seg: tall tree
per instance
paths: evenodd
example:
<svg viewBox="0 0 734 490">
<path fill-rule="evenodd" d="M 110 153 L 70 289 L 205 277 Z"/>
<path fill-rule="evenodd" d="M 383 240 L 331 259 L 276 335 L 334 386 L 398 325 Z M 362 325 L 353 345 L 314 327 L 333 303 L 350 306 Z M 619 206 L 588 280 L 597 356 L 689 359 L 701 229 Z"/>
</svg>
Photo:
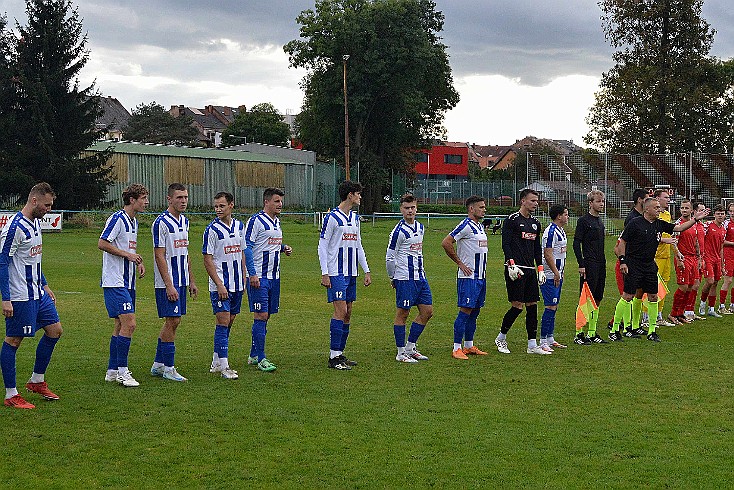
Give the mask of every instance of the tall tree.
<svg viewBox="0 0 734 490">
<path fill-rule="evenodd" d="M 587 118 L 591 130 L 584 138 L 587 143 L 608 151 L 631 153 L 655 153 L 689 151 L 721 151 L 731 147 L 734 100 L 731 89 L 734 79 L 728 64 L 709 56 L 715 32 L 701 16 L 702 0 L 602 0 L 598 3 L 603 12 L 602 19 L 606 39 L 617 51 L 613 54 L 614 68 L 603 74 L 596 100 Z"/>
<path fill-rule="evenodd" d="M 245 137 L 247 142 L 254 142 L 266 144 L 283 146 L 288 144 L 290 137 L 290 126 L 284 122 L 283 118 L 274 106 L 268 102 L 254 105 L 249 111 L 241 111 L 223 132 L 223 144 L 227 146 L 241 144 Z"/>
<path fill-rule="evenodd" d="M 82 29 L 82 21 L 70 0 L 26 0 L 27 26 L 16 23 L 17 37 L 14 41 L 12 62 L 18 100 L 15 108 L 15 141 L 9 157 L 18 173 L 30 181 L 46 181 L 59 191 L 56 206 L 67 209 L 77 209 L 98 206 L 104 199 L 109 182 L 109 168 L 105 165 L 110 152 L 85 156 L 81 155 L 101 134 L 94 127 L 100 110 L 94 85 L 84 88 L 79 87 L 78 74 L 88 60 L 87 38 Z"/>
<path fill-rule="evenodd" d="M 195 145 L 197 141 L 198 131 L 193 125 L 193 118 L 183 115 L 176 118 L 161 105 L 153 101 L 148 104 L 142 103 L 134 109 L 123 132 L 125 139 L 149 143 L 172 144 L 188 144 Z"/>
<path fill-rule="evenodd" d="M 317 0 L 315 8 L 303 11 L 298 17 L 301 40 L 293 40 L 284 46 L 292 67 L 303 67 L 309 71 L 301 83 L 306 92 L 302 111 L 297 120 L 304 145 L 323 156 L 343 161 L 344 145 L 343 56 L 348 55 L 347 76 L 350 158 L 352 168 L 360 166 L 360 179 L 366 186 L 362 202 L 363 212 L 369 213 L 379 209 L 383 194 L 389 189 L 390 169 L 404 170 L 414 163 L 407 157 L 406 149 L 420 147 L 430 138 L 439 135 L 445 112 L 458 104 L 459 97 L 454 87 L 446 49 L 439 36 L 443 28 L 444 14 L 435 10 L 435 1 L 429 0 Z"/>
</svg>

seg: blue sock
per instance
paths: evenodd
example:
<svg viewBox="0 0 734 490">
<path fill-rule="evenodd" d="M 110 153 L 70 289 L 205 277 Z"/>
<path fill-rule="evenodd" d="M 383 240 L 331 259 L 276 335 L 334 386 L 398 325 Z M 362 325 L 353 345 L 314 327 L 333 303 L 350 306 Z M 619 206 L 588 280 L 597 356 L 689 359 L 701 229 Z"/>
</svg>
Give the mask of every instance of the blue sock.
<svg viewBox="0 0 734 490">
<path fill-rule="evenodd" d="M 154 362 L 159 363 L 164 363 L 164 360 L 161 349 L 162 340 L 159 337 L 157 340 L 157 344 L 155 357 Z"/>
<path fill-rule="evenodd" d="M 350 330 L 350 324 L 347 323 L 343 323 L 342 328 L 342 332 L 339 351 L 344 351 L 345 349 Z"/>
<path fill-rule="evenodd" d="M 118 366 L 117 365 L 118 360 L 117 359 L 117 336 L 112 335 L 110 340 L 108 370 L 117 370 Z"/>
<path fill-rule="evenodd" d="M 411 324 L 408 341 L 416 344 L 419 337 L 423 331 L 426 325 L 422 325 L 414 322 Z"/>
<path fill-rule="evenodd" d="M 330 324 L 330 350 L 339 351 L 340 349 L 342 334 L 343 321 L 334 319 L 331 319 Z"/>
<path fill-rule="evenodd" d="M 120 335 L 117 338 L 117 367 L 128 367 L 128 356 L 131 342 L 131 338 Z"/>
<path fill-rule="evenodd" d="M 542 316 L 541 323 L 541 338 L 547 338 L 552 335 L 553 335 L 556 311 L 551 309 L 545 308 Z"/>
<path fill-rule="evenodd" d="M 265 359 L 265 349 L 266 329 L 267 321 L 261 320 L 254 320 L 253 325 L 253 341 L 255 345 L 255 356 L 260 360 Z"/>
<path fill-rule="evenodd" d="M 465 328 L 465 340 L 469 341 L 473 341 L 474 335 L 477 328 L 477 317 L 479 316 L 480 310 L 479 308 L 471 310 L 473 311 L 468 317 Z"/>
<path fill-rule="evenodd" d="M 215 325 L 214 342 L 214 351 L 218 356 L 220 358 L 228 358 L 228 342 L 229 332 L 230 328 L 222 325 Z"/>
<path fill-rule="evenodd" d="M 39 374 L 44 374 L 50 362 L 51 357 L 56 344 L 60 338 L 52 338 L 46 335 L 43 335 L 38 344 L 36 352 L 36 357 L 33 372 Z"/>
<path fill-rule="evenodd" d="M 470 316 L 460 310 L 454 324 L 454 343 L 461 344 L 463 340 L 467 323 Z"/>
<path fill-rule="evenodd" d="M 16 388 L 16 357 L 17 347 L 12 346 L 6 342 L 3 342 L 2 348 L 0 350 L 0 367 L 2 371 L 5 388 Z"/>
<path fill-rule="evenodd" d="M 160 346 L 161 358 L 163 359 L 163 363 L 165 367 L 173 367 L 175 360 L 175 342 L 165 342 L 161 341 Z"/>
<path fill-rule="evenodd" d="M 397 347 L 405 347 L 406 328 L 405 325 L 394 325 L 394 334 Z"/>
</svg>

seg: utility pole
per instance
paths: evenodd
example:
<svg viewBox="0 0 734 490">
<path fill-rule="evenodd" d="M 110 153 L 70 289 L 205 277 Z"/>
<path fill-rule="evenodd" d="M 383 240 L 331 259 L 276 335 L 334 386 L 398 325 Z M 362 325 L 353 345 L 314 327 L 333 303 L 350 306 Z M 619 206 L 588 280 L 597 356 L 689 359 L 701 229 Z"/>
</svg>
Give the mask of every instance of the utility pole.
<svg viewBox="0 0 734 490">
<path fill-rule="evenodd" d="M 347 61 L 350 56 L 348 55 L 343 55 L 343 82 L 344 104 L 344 110 L 345 142 L 345 166 L 346 180 L 350 180 L 350 161 L 349 138 L 348 108 L 347 93 Z"/>
</svg>

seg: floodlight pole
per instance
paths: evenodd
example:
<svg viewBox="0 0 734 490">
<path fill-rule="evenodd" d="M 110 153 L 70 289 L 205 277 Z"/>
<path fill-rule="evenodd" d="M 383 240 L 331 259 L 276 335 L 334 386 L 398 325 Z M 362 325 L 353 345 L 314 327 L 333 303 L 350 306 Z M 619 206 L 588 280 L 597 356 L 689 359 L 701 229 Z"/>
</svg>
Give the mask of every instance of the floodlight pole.
<svg viewBox="0 0 734 490">
<path fill-rule="evenodd" d="M 343 83 L 344 107 L 345 145 L 345 168 L 346 180 L 350 180 L 350 162 L 349 139 L 348 107 L 347 94 L 347 61 L 350 56 L 348 55 L 343 55 Z"/>
</svg>

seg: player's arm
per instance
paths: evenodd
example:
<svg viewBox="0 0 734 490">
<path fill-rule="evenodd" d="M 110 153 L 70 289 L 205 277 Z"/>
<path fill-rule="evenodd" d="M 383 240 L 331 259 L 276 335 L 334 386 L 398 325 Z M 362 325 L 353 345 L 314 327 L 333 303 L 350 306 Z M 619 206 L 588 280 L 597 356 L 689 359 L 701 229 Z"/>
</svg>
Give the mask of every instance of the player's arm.
<svg viewBox="0 0 734 490">
<path fill-rule="evenodd" d="M 555 263 L 555 259 L 553 255 L 553 248 L 549 248 L 545 247 L 543 251 L 544 258 L 550 269 L 553 273 L 555 277 L 554 279 L 554 283 L 556 287 L 560 284 L 560 279 L 561 277 L 560 272 L 557 268 Z"/>
<path fill-rule="evenodd" d="M 2 298 L 2 309 L 4 317 L 8 318 L 13 316 L 13 306 L 11 300 L 9 282 L 9 268 L 12 258 L 10 255 L 10 251 L 3 246 L 0 255 L 0 294 Z"/>
<path fill-rule="evenodd" d="M 168 266 L 166 258 L 166 249 L 163 247 L 154 247 L 154 258 L 155 264 L 161 276 L 165 286 L 167 297 L 169 301 L 178 301 L 178 291 L 173 285 L 172 279 L 168 271 Z"/>
<path fill-rule="evenodd" d="M 456 263 L 459 268 L 466 276 L 470 276 L 473 274 L 473 270 L 467 266 L 461 261 L 456 252 L 454 244 L 456 243 L 456 239 L 450 234 L 443 239 L 441 244 L 446 253 L 448 257 Z"/>
<path fill-rule="evenodd" d="M 400 239 L 400 235 L 397 225 L 393 230 L 390 236 L 386 253 L 385 262 L 386 260 L 386 268 L 388 276 L 391 282 L 393 281 L 395 273 L 396 265 L 396 251 L 400 245 L 401 241 Z"/>
<path fill-rule="evenodd" d="M 217 288 L 218 296 L 220 300 L 228 299 L 228 291 L 219 277 L 216 270 L 216 265 L 212 254 L 205 253 L 203 256 L 203 260 L 205 269 L 208 275 L 215 284 Z"/>
<path fill-rule="evenodd" d="M 329 219 L 330 214 L 327 214 L 322 225 L 317 250 L 321 272 L 321 285 L 327 288 L 331 288 L 330 278 L 328 274 L 328 258 L 329 252 L 328 248 L 329 242 L 329 238 L 333 232 L 333 228 L 331 224 L 332 220 Z"/>
<path fill-rule="evenodd" d="M 620 262 L 620 272 L 624 274 L 628 274 L 628 267 L 626 261 L 626 254 L 625 256 L 626 248 L 626 242 L 624 238 L 620 237 L 614 249 L 614 252 L 617 256 Z"/>
<path fill-rule="evenodd" d="M 502 247 L 505 258 L 507 261 L 512 260 L 514 261 L 516 251 L 521 250 L 520 232 L 516 225 L 514 220 L 510 219 L 505 219 L 502 228 Z"/>
<path fill-rule="evenodd" d="M 364 286 L 369 286 L 371 283 L 371 275 L 369 267 L 367 262 L 366 255 L 363 248 L 361 240 L 361 231 L 358 227 L 357 253 L 358 262 L 365 274 L 364 281 Z"/>
<path fill-rule="evenodd" d="M 259 229 L 256 232 L 255 228 L 257 225 L 257 220 L 252 217 L 248 220 L 245 231 L 244 242 L 245 248 L 242 250 L 245 258 L 245 263 L 248 274 L 250 287 L 256 288 L 256 289 L 260 287 L 260 281 L 254 263 L 254 254 L 255 242 Z"/>
<path fill-rule="evenodd" d="M 583 254 L 583 241 L 585 237 L 585 227 L 582 223 L 577 225 L 574 236 L 572 247 L 578 264 L 580 276 L 584 279 L 586 278 L 585 269 L 585 262 Z"/>
<path fill-rule="evenodd" d="M 697 211 L 693 214 L 693 218 L 681 223 L 676 224 L 673 229 L 674 232 L 680 232 L 684 231 L 693 226 L 710 213 L 710 209 L 707 208 L 703 210 Z"/>
<path fill-rule="evenodd" d="M 193 274 L 191 264 L 190 257 L 191 256 L 187 255 L 187 266 L 189 281 L 189 292 L 191 296 L 195 299 L 198 295 L 198 288 L 195 282 L 195 279 Z"/>
</svg>

